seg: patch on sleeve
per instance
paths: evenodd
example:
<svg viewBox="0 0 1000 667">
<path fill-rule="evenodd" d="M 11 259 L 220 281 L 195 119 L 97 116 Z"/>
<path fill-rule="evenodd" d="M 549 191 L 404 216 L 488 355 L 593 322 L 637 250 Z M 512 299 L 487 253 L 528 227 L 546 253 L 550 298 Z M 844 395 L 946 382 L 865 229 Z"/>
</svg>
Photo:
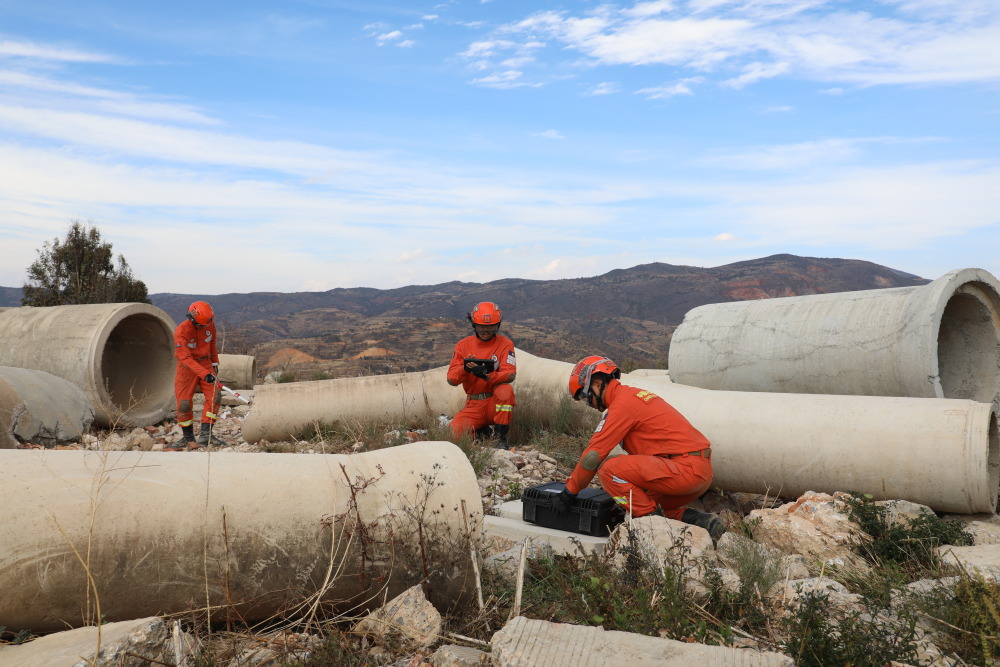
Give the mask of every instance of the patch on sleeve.
<svg viewBox="0 0 1000 667">
<path fill-rule="evenodd" d="M 642 390 L 636 394 L 636 397 L 643 401 L 647 403 L 658 396 L 652 392 L 646 390 Z"/>
<path fill-rule="evenodd" d="M 595 429 L 595 433 L 600 433 L 605 423 L 607 416 L 607 410 L 602 415 L 601 419 Z"/>
<path fill-rule="evenodd" d="M 515 354 L 513 349 L 508 352 L 506 363 L 513 366 L 516 366 Z"/>
</svg>

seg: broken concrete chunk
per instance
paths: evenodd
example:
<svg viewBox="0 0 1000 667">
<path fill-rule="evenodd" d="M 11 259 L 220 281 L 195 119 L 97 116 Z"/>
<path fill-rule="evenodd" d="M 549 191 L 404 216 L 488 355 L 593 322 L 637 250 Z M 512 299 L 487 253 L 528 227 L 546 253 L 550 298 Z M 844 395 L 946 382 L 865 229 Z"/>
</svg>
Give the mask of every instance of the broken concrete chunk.
<svg viewBox="0 0 1000 667">
<path fill-rule="evenodd" d="M 0 448 L 16 448 L 20 441 L 49 446 L 70 441 L 79 441 L 84 433 L 88 431 L 94 418 L 94 413 L 89 401 L 83 391 L 69 381 L 43 371 L 9 367 L 0 367 Z"/>
</svg>

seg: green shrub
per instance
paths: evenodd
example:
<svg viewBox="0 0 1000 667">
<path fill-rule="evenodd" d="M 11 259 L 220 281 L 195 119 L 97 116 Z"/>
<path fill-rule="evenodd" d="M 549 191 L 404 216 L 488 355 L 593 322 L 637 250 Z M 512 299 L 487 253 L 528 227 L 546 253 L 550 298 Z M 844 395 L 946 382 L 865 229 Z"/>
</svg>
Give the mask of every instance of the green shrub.
<svg viewBox="0 0 1000 667">
<path fill-rule="evenodd" d="M 821 590 L 804 593 L 796 609 L 790 609 L 783 626 L 788 637 L 781 647 L 794 659 L 797 667 L 826 667 L 834 665 L 888 665 L 894 661 L 915 664 L 917 654 L 916 639 L 916 621 L 911 615 L 896 623 L 882 617 L 876 618 L 872 610 L 850 612 L 841 620 L 832 620 L 838 616 L 829 603 L 829 595 Z"/>
<path fill-rule="evenodd" d="M 935 548 L 944 545 L 970 545 L 973 539 L 958 522 L 947 522 L 932 513 L 925 513 L 915 518 L 909 518 L 902 522 L 891 520 L 888 508 L 874 503 L 868 495 L 853 494 L 847 501 L 849 517 L 859 525 L 861 529 L 871 537 L 860 546 L 860 553 L 867 560 L 879 566 L 893 563 L 901 566 L 909 572 L 918 572 L 922 569 L 937 569 L 939 562 L 935 555 Z"/>
<path fill-rule="evenodd" d="M 962 572 L 955 587 L 940 587 L 917 597 L 916 606 L 933 623 L 935 644 L 944 651 L 956 655 L 968 664 L 995 666 L 1000 664 L 1000 583 L 994 580 L 987 580 L 977 574 Z"/>
</svg>

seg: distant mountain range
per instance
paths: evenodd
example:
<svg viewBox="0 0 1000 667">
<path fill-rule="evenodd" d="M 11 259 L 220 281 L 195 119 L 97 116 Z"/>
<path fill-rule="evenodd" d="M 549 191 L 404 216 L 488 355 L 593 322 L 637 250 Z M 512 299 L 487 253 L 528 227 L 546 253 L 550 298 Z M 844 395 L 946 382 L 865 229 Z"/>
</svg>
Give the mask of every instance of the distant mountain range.
<svg viewBox="0 0 1000 667">
<path fill-rule="evenodd" d="M 591 352 L 605 354 L 625 365 L 640 367 L 665 366 L 670 337 L 688 310 L 707 303 L 919 285 L 929 282 L 923 278 L 862 260 L 802 257 L 783 254 L 711 268 L 652 263 L 588 278 L 556 280 L 505 279 L 481 284 L 457 282 L 383 290 L 371 288 L 340 288 L 322 292 L 262 292 L 215 295 L 158 293 L 149 298 L 178 322 L 192 301 L 203 299 L 212 304 L 222 329 L 220 340 L 232 353 L 256 353 L 259 365 L 290 371 L 326 372 L 338 375 L 420 369 L 448 363 L 455 340 L 469 332 L 464 316 L 477 301 L 496 301 L 504 312 L 503 331 L 523 349 L 547 357 L 571 361 Z M 21 289 L 0 287 L 0 298 L 18 306 Z"/>
</svg>

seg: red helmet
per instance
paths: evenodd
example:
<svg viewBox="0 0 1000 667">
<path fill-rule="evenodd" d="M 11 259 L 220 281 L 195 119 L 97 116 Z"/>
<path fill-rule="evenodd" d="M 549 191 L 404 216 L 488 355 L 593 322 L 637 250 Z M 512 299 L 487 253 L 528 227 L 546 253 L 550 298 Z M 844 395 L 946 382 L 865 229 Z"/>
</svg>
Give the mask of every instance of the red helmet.
<svg viewBox="0 0 1000 667">
<path fill-rule="evenodd" d="M 472 310 L 468 317 L 474 325 L 497 325 L 501 323 L 502 319 L 502 313 L 496 303 L 490 302 L 479 302 Z"/>
<path fill-rule="evenodd" d="M 201 301 L 196 301 L 189 306 L 187 317 L 195 324 L 201 326 L 206 326 L 213 322 L 214 316 L 213 310 L 207 302 Z"/>
<path fill-rule="evenodd" d="M 608 358 L 597 355 L 592 355 L 583 359 L 575 365 L 571 373 L 568 384 L 570 395 L 576 400 L 584 400 L 589 396 L 592 376 L 596 373 L 606 374 L 615 379 L 619 379 L 621 375 L 619 367 Z"/>
</svg>

